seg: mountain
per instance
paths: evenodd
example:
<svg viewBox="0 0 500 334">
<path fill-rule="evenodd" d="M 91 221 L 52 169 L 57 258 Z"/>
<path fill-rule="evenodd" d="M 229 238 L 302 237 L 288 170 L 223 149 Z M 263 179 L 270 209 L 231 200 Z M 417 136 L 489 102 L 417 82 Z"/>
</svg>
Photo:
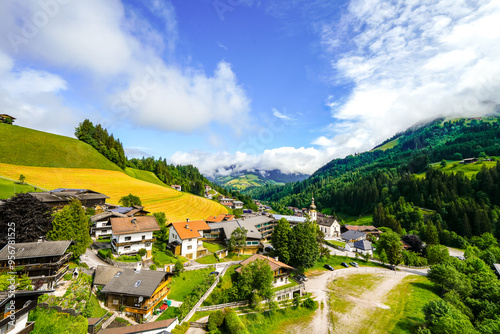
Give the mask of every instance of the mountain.
<svg viewBox="0 0 500 334">
<path fill-rule="evenodd" d="M 259 170 L 249 171 L 245 170 L 239 171 L 234 170 L 228 175 L 216 175 L 212 180 L 216 183 L 224 187 L 227 187 L 232 189 L 244 191 L 254 187 L 261 187 L 267 185 L 283 185 L 286 183 L 301 181 L 307 179 L 308 175 L 297 173 L 299 174 L 285 174 L 276 169 L 277 170 Z"/>
<path fill-rule="evenodd" d="M 90 145 L 76 139 L 52 134 L 12 125 L 0 124 L 0 177 L 10 180 L 18 180 L 20 173 L 26 177 L 25 182 L 33 186 L 48 190 L 58 188 L 88 188 L 108 195 L 110 203 L 117 204 L 120 198 L 131 193 L 140 197 L 147 210 L 152 212 L 165 211 L 168 221 L 176 221 L 189 219 L 204 219 L 211 215 L 215 215 L 229 212 L 225 207 L 214 201 L 185 192 L 178 192 L 163 182 L 151 171 L 140 170 L 128 167 L 123 170 L 115 164 L 111 162 Z M 13 185 L 5 182 L 0 182 L 0 194 L 12 195 Z M 34 189 L 22 189 L 28 191 Z"/>
<path fill-rule="evenodd" d="M 480 231 L 490 231 L 500 234 L 500 221 L 496 216 L 500 211 L 500 180 L 495 161 L 485 161 L 490 158 L 496 160 L 496 156 L 500 156 L 500 119 L 494 116 L 483 118 L 466 118 L 450 120 L 440 119 L 413 127 L 388 139 L 370 151 L 333 160 L 318 170 L 306 180 L 283 186 L 268 186 L 252 189 L 249 193 L 252 197 L 270 201 L 274 209 L 286 213 L 286 206 L 305 207 L 311 203 L 311 196 L 315 198 L 318 209 L 330 209 L 334 212 L 355 216 L 377 213 L 376 209 L 381 205 L 384 209 L 374 219 L 374 223 L 380 223 L 379 216 L 393 216 L 393 223 L 408 230 L 417 228 L 416 224 L 407 224 L 408 220 L 401 212 L 415 211 L 415 218 L 420 208 L 427 208 L 439 214 L 439 223 L 436 227 L 443 230 L 444 226 L 464 236 L 476 235 Z M 463 158 L 479 158 L 477 162 L 461 164 Z"/>
</svg>

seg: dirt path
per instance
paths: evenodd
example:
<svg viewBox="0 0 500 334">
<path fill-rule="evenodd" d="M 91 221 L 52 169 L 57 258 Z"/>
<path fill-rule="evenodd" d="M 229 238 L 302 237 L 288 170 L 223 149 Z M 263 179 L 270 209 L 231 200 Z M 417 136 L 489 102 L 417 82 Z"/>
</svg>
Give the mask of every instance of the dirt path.
<svg viewBox="0 0 500 334">
<path fill-rule="evenodd" d="M 320 275 L 315 276 L 311 276 L 306 284 L 306 291 L 311 292 L 320 305 L 323 301 L 324 309 L 319 308 L 310 322 L 302 325 L 296 324 L 287 328 L 283 329 L 283 332 L 292 334 L 313 333 L 317 334 L 328 333 L 340 333 L 345 334 L 352 333 L 356 333 L 356 322 L 362 323 L 363 316 L 372 309 L 378 307 L 387 308 L 382 302 L 386 294 L 401 282 L 402 279 L 410 273 L 404 272 L 396 272 L 380 268 L 367 267 L 356 268 L 340 269 L 333 272 L 326 272 Z M 359 297 L 350 297 L 350 299 L 355 305 L 350 311 L 340 317 L 334 326 L 330 323 L 329 309 L 328 304 L 328 293 L 329 295 L 328 283 L 332 278 L 356 274 L 367 274 L 365 273 L 381 274 L 381 281 L 371 289 Z"/>
</svg>

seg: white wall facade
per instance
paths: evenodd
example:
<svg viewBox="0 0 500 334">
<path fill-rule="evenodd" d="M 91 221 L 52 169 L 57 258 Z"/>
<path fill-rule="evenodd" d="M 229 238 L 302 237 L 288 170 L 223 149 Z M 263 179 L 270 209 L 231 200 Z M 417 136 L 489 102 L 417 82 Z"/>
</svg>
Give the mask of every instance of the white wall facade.
<svg viewBox="0 0 500 334">
<path fill-rule="evenodd" d="M 118 246 L 115 251 L 118 254 L 122 254 L 137 253 L 141 249 L 145 248 L 147 252 L 152 250 L 152 244 L 151 239 L 153 239 L 153 232 L 140 232 L 138 233 L 134 233 L 118 235 L 113 235 L 112 238 L 117 244 L 124 243 L 132 243 L 122 246 Z"/>
<path fill-rule="evenodd" d="M 198 246 L 202 246 L 202 240 L 198 241 L 199 238 L 181 239 L 173 226 L 170 227 L 169 238 L 169 243 L 173 242 L 174 241 L 178 241 L 182 243 L 181 248 L 181 255 L 185 257 L 186 257 L 187 254 L 192 254 L 192 259 L 196 259 L 197 255 L 197 250 Z"/>
</svg>

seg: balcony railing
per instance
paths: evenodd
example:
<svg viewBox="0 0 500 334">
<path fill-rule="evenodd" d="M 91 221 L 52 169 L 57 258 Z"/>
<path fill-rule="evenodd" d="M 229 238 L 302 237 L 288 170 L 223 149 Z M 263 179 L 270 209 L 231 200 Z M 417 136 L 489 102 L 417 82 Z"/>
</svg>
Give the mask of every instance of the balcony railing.
<svg viewBox="0 0 500 334">
<path fill-rule="evenodd" d="M 152 243 L 157 240 L 155 239 L 157 238 L 153 238 L 151 239 L 137 240 L 133 240 L 121 242 L 117 242 L 116 239 L 112 239 L 112 243 L 115 247 L 131 245 L 136 244 L 146 243 L 148 242 Z"/>
<path fill-rule="evenodd" d="M 65 263 L 68 262 L 72 254 L 73 253 L 68 253 L 63 255 L 57 262 L 51 263 L 42 263 L 22 264 L 18 264 L 17 263 L 16 268 L 20 268 L 20 267 L 24 268 L 24 271 L 42 270 L 46 269 L 50 269 L 59 267 Z M 10 271 L 10 267 L 0 267 L 0 272 L 9 271 Z"/>
</svg>

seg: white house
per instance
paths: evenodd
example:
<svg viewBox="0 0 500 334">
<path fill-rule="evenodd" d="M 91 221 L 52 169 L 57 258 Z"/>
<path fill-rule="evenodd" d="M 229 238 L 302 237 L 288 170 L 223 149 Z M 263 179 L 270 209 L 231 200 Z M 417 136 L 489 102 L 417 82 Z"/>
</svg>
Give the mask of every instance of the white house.
<svg viewBox="0 0 500 334">
<path fill-rule="evenodd" d="M 152 248 L 152 244 L 155 240 L 153 234 L 154 230 L 159 232 L 160 228 L 154 216 L 139 216 L 137 217 L 111 218 L 112 236 L 112 241 L 111 243 L 114 253 L 119 254 L 134 254 L 138 253 L 140 249 L 146 249 L 148 258 L 151 257 Z"/>
<path fill-rule="evenodd" d="M 243 205 L 244 203 L 240 201 L 234 201 L 233 203 L 234 209 L 242 209 L 243 207 Z"/>
<path fill-rule="evenodd" d="M 245 266 L 254 261 L 259 260 L 263 261 L 268 264 L 273 272 L 273 287 L 277 287 L 285 285 L 290 283 L 290 274 L 296 269 L 282 262 L 280 262 L 278 258 L 274 258 L 266 256 L 259 254 L 255 254 L 247 259 L 241 262 L 241 266 L 235 270 L 239 275 L 243 266 Z"/>
<path fill-rule="evenodd" d="M 90 220 L 93 224 L 91 231 L 93 235 L 97 238 L 111 238 L 112 234 L 112 231 L 110 219 L 117 217 L 123 218 L 128 216 L 124 214 L 116 212 L 106 211 L 92 216 Z"/>
<path fill-rule="evenodd" d="M 325 238 L 330 238 L 339 237 L 341 232 L 341 226 L 338 221 L 332 218 L 330 218 L 318 217 L 316 222 L 319 226 L 320 230 L 325 234 Z"/>
<path fill-rule="evenodd" d="M 180 185 L 171 185 L 172 188 L 179 191 L 182 191 L 182 186 Z"/>
<path fill-rule="evenodd" d="M 169 238 L 169 245 L 173 250 L 174 254 L 183 256 L 189 259 L 195 259 L 203 256 L 207 254 L 207 249 L 203 247 L 202 236 L 203 238 L 203 231 L 208 231 L 212 228 L 203 220 L 193 221 L 188 220 L 184 222 L 175 222 L 170 225 Z"/>
<path fill-rule="evenodd" d="M 363 254 L 368 254 L 373 255 L 372 247 L 372 243 L 370 241 L 364 240 L 361 240 L 354 242 L 354 251 Z"/>
</svg>

